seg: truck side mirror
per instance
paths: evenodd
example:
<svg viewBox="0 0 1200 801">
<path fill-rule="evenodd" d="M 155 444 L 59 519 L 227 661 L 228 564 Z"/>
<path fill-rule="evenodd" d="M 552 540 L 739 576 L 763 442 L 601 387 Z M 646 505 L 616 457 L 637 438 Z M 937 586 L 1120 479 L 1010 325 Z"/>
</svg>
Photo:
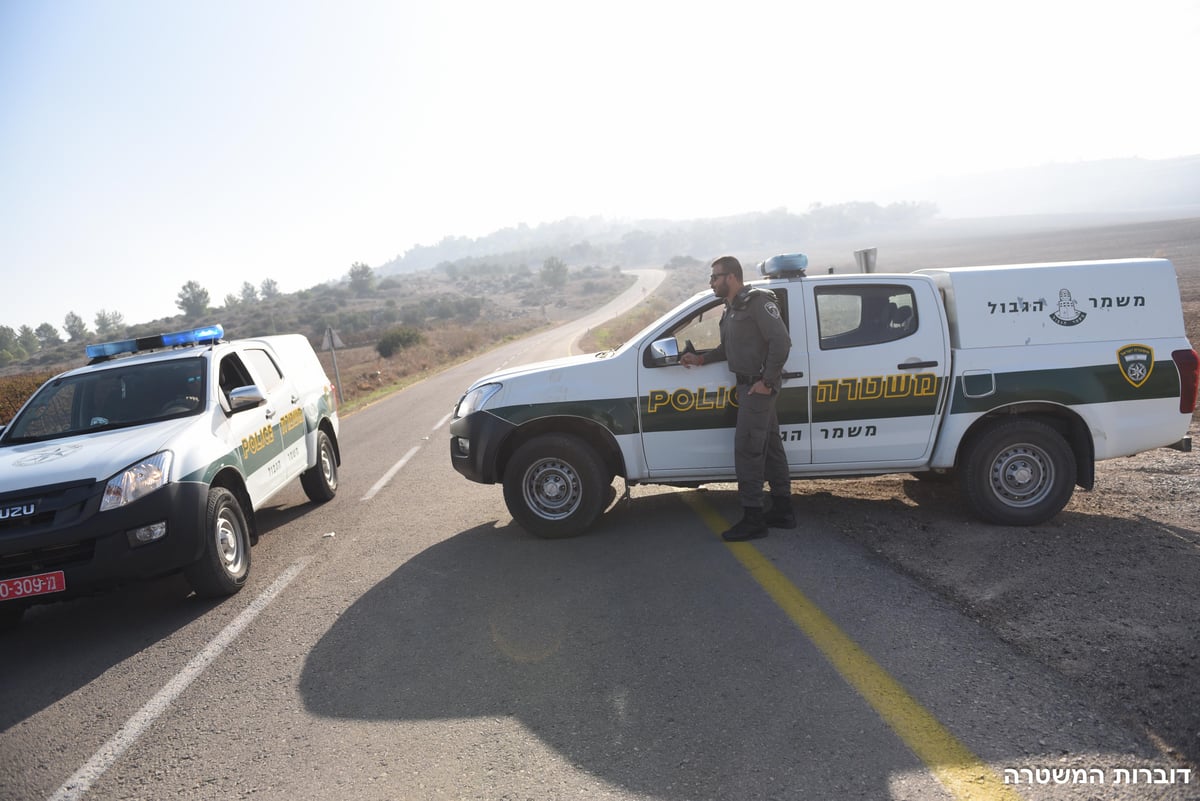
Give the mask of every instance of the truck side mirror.
<svg viewBox="0 0 1200 801">
<path fill-rule="evenodd" d="M 679 364 L 679 357 L 678 344 L 675 338 L 671 337 L 655 341 L 651 344 L 649 353 L 651 364 L 656 367 L 670 366 Z"/>
<path fill-rule="evenodd" d="M 261 390 L 256 385 L 249 385 L 235 388 L 229 392 L 229 403 L 233 413 L 257 407 L 265 403 L 266 399 Z"/>
</svg>

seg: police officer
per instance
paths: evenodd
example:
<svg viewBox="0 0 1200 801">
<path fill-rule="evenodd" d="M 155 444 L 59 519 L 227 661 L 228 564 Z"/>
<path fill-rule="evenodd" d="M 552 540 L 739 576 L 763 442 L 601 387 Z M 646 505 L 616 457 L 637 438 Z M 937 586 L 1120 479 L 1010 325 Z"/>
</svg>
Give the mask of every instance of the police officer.
<svg viewBox="0 0 1200 801">
<path fill-rule="evenodd" d="M 719 346 L 703 354 L 685 353 L 680 362 L 688 368 L 725 360 L 736 378 L 738 406 L 735 436 L 735 467 L 743 518 L 721 536 L 729 542 L 766 537 L 769 526 L 794 529 L 796 522 L 790 499 L 790 474 L 780 434 L 776 405 L 783 367 L 789 354 L 791 342 L 774 294 L 768 290 L 744 286 L 742 264 L 733 256 L 724 256 L 712 261 L 710 281 L 715 296 L 725 299 L 726 307 L 719 324 L 721 339 Z M 770 511 L 764 513 L 764 481 L 770 485 L 772 500 Z"/>
</svg>

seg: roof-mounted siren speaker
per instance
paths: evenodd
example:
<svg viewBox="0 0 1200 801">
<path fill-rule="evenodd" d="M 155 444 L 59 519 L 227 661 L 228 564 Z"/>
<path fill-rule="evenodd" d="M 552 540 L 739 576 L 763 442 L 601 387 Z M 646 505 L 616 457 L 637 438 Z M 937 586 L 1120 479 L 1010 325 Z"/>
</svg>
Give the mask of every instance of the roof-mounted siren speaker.
<svg viewBox="0 0 1200 801">
<path fill-rule="evenodd" d="M 803 277 L 806 273 L 808 258 L 805 254 L 799 253 L 776 255 L 759 264 L 759 271 L 761 275 L 768 277 Z"/>
<path fill-rule="evenodd" d="M 873 247 L 854 251 L 855 259 L 859 272 L 864 273 L 874 273 L 876 270 L 876 264 L 877 248 Z"/>
</svg>

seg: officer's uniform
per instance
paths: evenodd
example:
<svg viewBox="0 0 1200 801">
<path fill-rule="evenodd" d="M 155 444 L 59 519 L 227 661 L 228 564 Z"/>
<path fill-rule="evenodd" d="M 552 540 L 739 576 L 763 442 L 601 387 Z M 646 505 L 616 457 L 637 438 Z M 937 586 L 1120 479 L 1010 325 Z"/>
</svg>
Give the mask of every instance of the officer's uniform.
<svg viewBox="0 0 1200 801">
<path fill-rule="evenodd" d="M 726 360 L 737 381 L 738 411 L 735 438 L 735 463 L 740 499 L 743 507 L 761 509 L 763 505 L 763 483 L 769 483 L 773 497 L 790 497 L 790 475 L 780 434 L 776 405 L 783 367 L 788 357 L 791 343 L 787 328 L 781 318 L 776 296 L 768 290 L 745 287 L 727 302 L 720 324 L 721 344 L 703 355 L 704 364 Z M 770 394 L 750 394 L 749 389 L 760 379 L 773 390 Z"/>
</svg>

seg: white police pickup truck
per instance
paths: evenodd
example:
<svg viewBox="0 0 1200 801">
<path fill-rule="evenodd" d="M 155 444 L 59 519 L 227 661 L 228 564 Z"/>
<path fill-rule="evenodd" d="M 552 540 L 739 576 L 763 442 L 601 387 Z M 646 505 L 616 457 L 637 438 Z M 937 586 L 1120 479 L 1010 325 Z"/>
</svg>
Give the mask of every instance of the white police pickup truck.
<svg viewBox="0 0 1200 801">
<path fill-rule="evenodd" d="M 182 570 L 199 596 L 233 595 L 246 582 L 258 533 L 254 512 L 296 476 L 310 499 L 319 503 L 333 498 L 337 488 L 339 422 L 330 383 L 308 341 L 299 334 L 226 342 L 220 325 L 87 347 L 88 365 L 50 378 L 0 431 L 0 622 L 14 624 L 29 603 L 49 601 L 120 583 Z"/>
<path fill-rule="evenodd" d="M 1189 450 L 1188 428 L 1197 400 L 1198 357 L 1186 338 L 1176 274 L 1169 260 L 1148 259 L 921 270 L 908 274 L 805 275 L 803 253 L 774 257 L 758 266 L 766 279 L 752 284 L 774 291 L 793 343 L 777 405 L 781 431 L 793 478 L 870 475 L 887 473 L 956 474 L 970 506 L 983 520 L 1006 525 L 1035 525 L 1059 513 L 1077 486 L 1092 488 L 1095 462 L 1165 446 Z M 518 523 L 540 537 L 576 535 L 595 520 L 612 496 L 611 482 L 690 486 L 735 480 L 733 460 L 737 388 L 725 362 L 684 369 L 679 354 L 718 345 L 722 301 L 702 291 L 613 351 L 503 370 L 477 380 L 459 401 L 450 430 L 451 462 L 467 479 L 502 484 L 508 509 Z"/>
</svg>

